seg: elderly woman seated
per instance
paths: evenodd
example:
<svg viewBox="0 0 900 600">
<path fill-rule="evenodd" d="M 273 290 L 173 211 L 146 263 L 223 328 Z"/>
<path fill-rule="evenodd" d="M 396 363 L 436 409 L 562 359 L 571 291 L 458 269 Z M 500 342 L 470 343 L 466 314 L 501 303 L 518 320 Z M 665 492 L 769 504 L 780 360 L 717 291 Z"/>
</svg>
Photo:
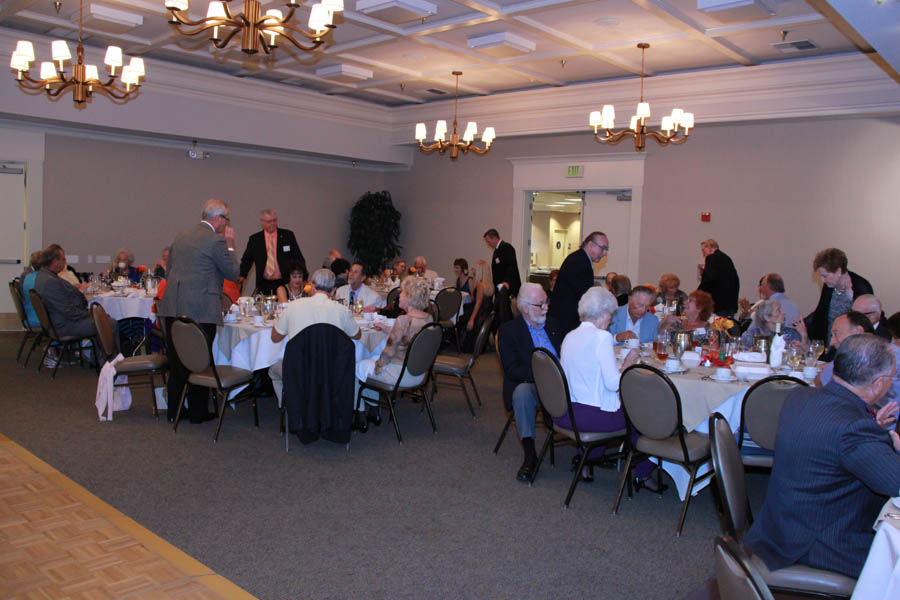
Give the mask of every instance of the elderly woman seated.
<svg viewBox="0 0 900 600">
<path fill-rule="evenodd" d="M 403 280 L 398 301 L 399 307 L 406 312 L 397 317 L 388 337 L 385 347 L 378 358 L 363 359 L 357 362 L 356 375 L 358 380 L 374 379 L 386 383 L 395 383 L 400 375 L 407 350 L 416 334 L 428 323 L 433 320 L 432 316 L 424 311 L 428 308 L 430 287 L 425 279 L 409 277 Z M 376 410 L 367 419 L 365 415 L 365 404 L 361 403 L 357 407 L 357 417 L 354 421 L 354 428 L 364 433 L 368 428 L 367 421 L 380 424 L 380 415 Z M 405 372 L 400 383 L 404 386 L 412 386 L 422 382 L 425 374 L 413 376 Z M 381 325 L 376 323 L 374 327 L 380 331 Z"/>
<path fill-rule="evenodd" d="M 680 279 L 674 274 L 668 273 L 661 276 L 658 285 L 658 292 L 655 299 L 654 305 L 661 304 L 671 306 L 674 302 L 676 309 L 676 314 L 682 314 L 684 304 L 687 300 L 688 296 L 685 292 L 679 289 L 680 285 Z"/>
<path fill-rule="evenodd" d="M 600 432 L 610 432 L 625 429 L 625 419 L 619 398 L 619 385 L 621 373 L 616 361 L 612 334 L 607 331 L 611 321 L 618 308 L 615 297 L 608 291 L 600 287 L 592 287 L 581 298 L 578 305 L 578 312 L 581 322 L 579 327 L 567 334 L 562 344 L 560 361 L 568 380 L 572 403 L 572 411 L 579 431 L 587 433 Z M 645 460 L 635 468 L 638 487 L 647 487 L 655 490 L 656 482 L 649 477 L 654 465 Z M 622 368 L 626 368 L 636 363 L 639 357 L 638 350 L 632 349 L 625 357 Z M 564 428 L 573 428 L 570 419 L 568 414 L 554 421 Z M 589 459 L 601 458 L 606 449 L 601 447 L 593 450 Z M 593 476 L 583 472 L 582 479 L 590 482 Z M 573 466 L 577 465 L 581 455 L 576 455 Z"/>
<path fill-rule="evenodd" d="M 133 266 L 135 259 L 134 253 L 126 247 L 122 247 L 116 254 L 115 260 L 111 266 L 102 274 L 105 276 L 120 277 L 124 277 L 128 279 L 133 283 L 140 283 L 141 279 L 141 274 Z"/>
<path fill-rule="evenodd" d="M 706 328 L 710 318 L 713 314 L 714 302 L 710 294 L 699 289 L 689 294 L 683 308 L 683 313 L 682 317 L 668 316 L 660 325 L 660 330 L 667 331 L 678 331 L 691 332 L 693 335 L 692 339 L 702 345 L 706 343 L 707 332 Z"/>
<path fill-rule="evenodd" d="M 775 334 L 776 325 L 781 325 L 781 332 L 787 344 L 797 341 L 802 341 L 802 336 L 797 330 L 791 327 L 785 327 L 785 316 L 778 299 L 770 299 L 759 303 L 754 313 L 753 323 L 741 337 L 741 344 L 747 347 L 752 347 L 755 336 L 763 336 L 770 337 Z"/>
</svg>

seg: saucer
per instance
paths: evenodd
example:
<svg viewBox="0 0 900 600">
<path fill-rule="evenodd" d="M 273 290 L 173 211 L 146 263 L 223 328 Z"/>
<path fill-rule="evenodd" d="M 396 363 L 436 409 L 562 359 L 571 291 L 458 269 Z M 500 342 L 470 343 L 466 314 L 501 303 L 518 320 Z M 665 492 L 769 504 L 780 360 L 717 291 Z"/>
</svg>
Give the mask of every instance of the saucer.
<svg viewBox="0 0 900 600">
<path fill-rule="evenodd" d="M 900 497 L 894 497 L 896 498 L 892 498 L 892 502 L 896 507 L 900 508 Z"/>
<path fill-rule="evenodd" d="M 737 377 L 732 373 L 729 377 L 725 378 L 720 378 L 713 375 L 709 375 L 709 379 L 716 382 L 723 382 L 721 383 L 733 382 L 737 380 Z"/>
<path fill-rule="evenodd" d="M 670 375 L 673 374 L 683 374 L 689 372 L 689 369 L 685 367 L 679 367 L 681 368 L 673 369 L 669 370 L 671 369 L 664 368 L 662 369 L 665 373 Z"/>
</svg>

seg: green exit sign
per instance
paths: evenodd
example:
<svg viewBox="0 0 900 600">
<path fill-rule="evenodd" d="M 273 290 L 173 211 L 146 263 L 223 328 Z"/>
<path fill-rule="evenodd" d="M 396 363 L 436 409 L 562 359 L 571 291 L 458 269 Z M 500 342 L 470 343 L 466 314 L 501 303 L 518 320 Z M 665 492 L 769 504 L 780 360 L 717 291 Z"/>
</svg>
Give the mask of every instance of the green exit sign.
<svg viewBox="0 0 900 600">
<path fill-rule="evenodd" d="M 573 177 L 578 178 L 583 177 L 583 165 L 568 165 L 567 168 L 567 172 L 566 177 Z"/>
</svg>

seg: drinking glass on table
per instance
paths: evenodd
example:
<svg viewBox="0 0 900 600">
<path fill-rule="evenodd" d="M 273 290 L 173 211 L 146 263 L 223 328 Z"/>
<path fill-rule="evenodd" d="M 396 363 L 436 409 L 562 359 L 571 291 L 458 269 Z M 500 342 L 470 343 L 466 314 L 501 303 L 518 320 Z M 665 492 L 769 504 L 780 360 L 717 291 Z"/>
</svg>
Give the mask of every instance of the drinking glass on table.
<svg viewBox="0 0 900 600">
<path fill-rule="evenodd" d="M 667 332 L 662 332 L 658 334 L 657 338 L 653 343 L 653 348 L 659 361 L 664 361 L 668 358 L 669 350 L 669 337 Z"/>
<path fill-rule="evenodd" d="M 819 358 L 823 353 L 825 349 L 824 341 L 819 340 L 810 340 L 809 347 L 805 360 L 806 366 L 815 366 Z"/>
<path fill-rule="evenodd" d="M 797 371 L 804 357 L 805 351 L 801 348 L 790 346 L 787 350 L 785 357 L 785 361 L 792 371 Z"/>
</svg>

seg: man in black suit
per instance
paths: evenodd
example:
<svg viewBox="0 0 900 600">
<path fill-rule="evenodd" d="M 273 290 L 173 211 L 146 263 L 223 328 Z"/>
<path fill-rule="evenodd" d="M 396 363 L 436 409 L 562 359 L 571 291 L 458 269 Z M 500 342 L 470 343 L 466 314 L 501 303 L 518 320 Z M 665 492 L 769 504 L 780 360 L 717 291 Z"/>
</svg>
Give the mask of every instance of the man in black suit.
<svg viewBox="0 0 900 600">
<path fill-rule="evenodd" d="M 738 308 L 739 284 L 739 278 L 733 262 L 729 256 L 720 250 L 717 242 L 713 238 L 701 242 L 701 251 L 705 259 L 705 263 L 700 283 L 698 289 L 707 292 L 713 297 L 715 313 L 719 316 L 733 317 Z"/>
<path fill-rule="evenodd" d="M 240 264 L 239 285 L 243 283 L 252 265 L 256 269 L 256 288 L 261 294 L 274 295 L 278 286 L 285 284 L 288 278 L 287 263 L 295 259 L 305 266 L 305 261 L 292 231 L 277 227 L 277 213 L 271 209 L 263 209 L 261 213 L 260 222 L 263 230 L 250 236 Z"/>
<path fill-rule="evenodd" d="M 607 254 L 609 249 L 609 240 L 604 233 L 596 231 L 589 234 L 584 240 L 579 249 L 568 255 L 560 268 L 559 274 L 550 299 L 549 316 L 559 321 L 564 334 L 578 327 L 580 322 L 577 310 L 578 303 L 581 297 L 588 289 L 594 285 L 594 275 L 592 263 L 600 262 Z"/>
<path fill-rule="evenodd" d="M 900 494 L 900 438 L 895 431 L 885 431 L 872 413 L 872 406 L 890 390 L 893 376 L 896 372 L 896 360 L 888 342 L 869 333 L 849 336 L 841 343 L 834 360 L 834 378 L 822 389 L 803 387 L 794 391 L 787 397 L 779 417 L 775 454 L 776 458 L 761 513 L 742 540 L 773 571 L 796 563 L 838 572 L 854 578 L 859 576 L 874 536 L 872 525 L 886 498 Z"/>
<path fill-rule="evenodd" d="M 547 316 L 547 297 L 542 287 L 535 283 L 526 283 L 521 286 L 516 300 L 520 315 L 501 326 L 497 337 L 503 372 L 503 397 L 506 410 L 514 412 L 518 433 L 524 450 L 524 460 L 517 473 L 519 481 L 529 481 L 534 473 L 537 462 L 534 439 L 536 414 L 539 401 L 531 367 L 531 354 L 536 347 L 545 347 L 558 357 L 564 335 L 559 323 Z"/>
<path fill-rule="evenodd" d="M 491 265 L 493 282 L 498 292 L 498 299 L 503 298 L 504 305 L 495 307 L 498 312 L 498 321 L 502 323 L 512 318 L 512 313 L 509 303 L 511 298 L 517 296 L 521 283 L 519 271 L 514 247 L 501 239 L 497 230 L 492 228 L 485 232 L 483 237 L 486 243 L 493 251 Z M 505 294 L 499 293 L 505 290 Z"/>
</svg>

